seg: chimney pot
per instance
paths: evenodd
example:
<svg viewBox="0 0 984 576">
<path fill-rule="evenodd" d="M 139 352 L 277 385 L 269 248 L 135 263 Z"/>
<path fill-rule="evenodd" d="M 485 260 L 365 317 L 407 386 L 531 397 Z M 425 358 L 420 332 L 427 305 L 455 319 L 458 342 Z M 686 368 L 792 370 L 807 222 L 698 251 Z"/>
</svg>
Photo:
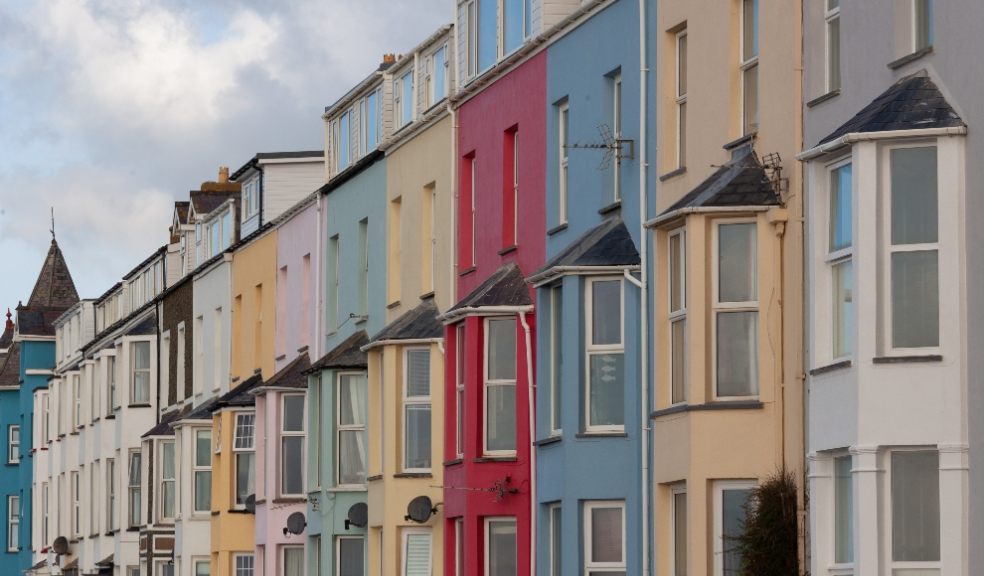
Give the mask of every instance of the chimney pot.
<svg viewBox="0 0 984 576">
<path fill-rule="evenodd" d="M 218 183 L 229 183 L 229 166 L 220 166 L 218 173 Z"/>
<path fill-rule="evenodd" d="M 396 60 L 396 55 L 392 53 L 386 53 L 388 54 L 384 54 L 383 61 L 385 63 L 394 63 Z"/>
</svg>

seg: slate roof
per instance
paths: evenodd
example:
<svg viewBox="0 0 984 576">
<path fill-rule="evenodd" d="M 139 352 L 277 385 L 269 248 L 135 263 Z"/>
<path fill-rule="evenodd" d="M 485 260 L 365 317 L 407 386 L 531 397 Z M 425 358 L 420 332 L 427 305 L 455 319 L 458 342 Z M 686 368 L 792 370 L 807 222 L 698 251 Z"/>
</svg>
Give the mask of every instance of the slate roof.
<svg viewBox="0 0 984 576">
<path fill-rule="evenodd" d="M 0 349 L 5 349 L 9 347 L 12 342 L 15 326 L 11 319 L 11 313 L 9 307 L 6 314 L 6 321 L 4 330 L 2 334 L 0 334 Z"/>
<path fill-rule="evenodd" d="M 324 150 L 311 150 L 309 151 L 266 152 L 256 154 L 248 161 L 230 176 L 230 180 L 234 181 L 251 168 L 257 165 L 260 160 L 273 159 L 296 159 L 320 157 L 324 157 Z"/>
<path fill-rule="evenodd" d="M 665 214 L 686 208 L 705 207 L 770 206 L 781 205 L 781 199 L 775 190 L 764 167 L 750 146 L 736 151 L 734 157 L 682 198 L 664 211 Z"/>
<path fill-rule="evenodd" d="M 395 340 L 418 340 L 442 338 L 444 333 L 444 327 L 440 319 L 440 314 L 435 302 L 433 295 L 426 298 L 413 309 L 403 314 L 385 327 L 372 338 L 368 345 L 369 348 L 378 343 Z"/>
<path fill-rule="evenodd" d="M 849 120 L 829 135 L 820 140 L 818 145 L 826 143 L 847 134 L 899 130 L 956 127 L 967 126 L 958 114 L 954 111 L 936 85 L 928 76 L 926 70 L 922 70 L 899 80 Z"/>
<path fill-rule="evenodd" d="M 215 400 L 214 404 L 209 409 L 211 413 L 227 407 L 251 407 L 255 405 L 255 396 L 250 392 L 263 383 L 261 373 L 257 372 L 230 391 Z"/>
<path fill-rule="evenodd" d="M 480 285 L 451 308 L 445 315 L 466 309 L 478 308 L 490 306 L 528 306 L 532 305 L 528 286 L 518 265 L 513 261 L 501 267 Z"/>
<path fill-rule="evenodd" d="M 20 342 L 14 342 L 0 363 L 0 387 L 18 387 L 20 382 Z"/>
<path fill-rule="evenodd" d="M 55 336 L 55 331 L 54 322 L 64 313 L 65 309 L 57 308 L 56 309 L 44 308 L 40 309 L 19 307 L 17 311 L 17 320 L 18 332 L 23 335 L 40 336 Z"/>
<path fill-rule="evenodd" d="M 367 368 L 367 354 L 361 349 L 369 343 L 369 339 L 365 329 L 354 333 L 303 372 L 309 374 L 328 369 L 359 368 Z"/>
<path fill-rule="evenodd" d="M 307 351 L 297 357 L 257 388 L 257 392 L 261 391 L 265 388 L 286 388 L 307 389 L 307 372 L 311 365 Z"/>
<path fill-rule="evenodd" d="M 46 258 L 33 290 L 27 304 L 29 308 L 38 307 L 67 309 L 80 301 L 78 294 L 64 257 L 56 241 L 52 239 Z"/>
<path fill-rule="evenodd" d="M 153 335 L 157 334 L 157 317 L 156 312 L 154 314 L 150 315 L 139 323 L 128 330 L 123 336 L 130 336 Z"/>
<path fill-rule="evenodd" d="M 194 190 L 190 192 L 191 202 L 197 215 L 202 216 L 212 212 L 228 200 L 238 198 L 241 191 L 210 191 Z"/>
<path fill-rule="evenodd" d="M 188 220 L 188 214 L 190 205 L 189 201 L 175 201 L 175 210 L 177 214 L 179 223 L 182 224 L 187 224 Z"/>
<path fill-rule="evenodd" d="M 584 233 L 552 258 L 532 275 L 531 279 L 544 275 L 554 268 L 582 266 L 635 266 L 641 264 L 640 256 L 630 234 L 621 218 L 610 218 Z"/>
<path fill-rule="evenodd" d="M 173 424 L 177 421 L 183 418 L 186 414 L 190 412 L 190 407 L 185 407 L 180 410 L 173 410 L 163 415 L 161 421 L 141 436 L 141 438 L 156 437 L 167 437 L 174 436 L 174 432 Z"/>
<path fill-rule="evenodd" d="M 211 420 L 211 415 L 214 410 L 216 405 L 219 401 L 219 397 L 213 397 L 204 402 L 180 418 L 182 420 Z"/>
</svg>

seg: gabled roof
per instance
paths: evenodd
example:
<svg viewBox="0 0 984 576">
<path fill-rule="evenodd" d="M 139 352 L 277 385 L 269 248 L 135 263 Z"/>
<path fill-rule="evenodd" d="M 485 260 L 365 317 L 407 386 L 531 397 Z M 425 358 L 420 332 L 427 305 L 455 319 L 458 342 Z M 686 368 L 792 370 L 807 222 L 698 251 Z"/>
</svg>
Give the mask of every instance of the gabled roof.
<svg viewBox="0 0 984 576">
<path fill-rule="evenodd" d="M 480 285 L 451 308 L 444 316 L 448 317 L 453 316 L 455 312 L 461 313 L 469 309 L 476 309 L 484 307 L 498 306 L 524 307 L 532 305 L 529 288 L 518 265 L 513 261 L 501 267 Z"/>
<path fill-rule="evenodd" d="M 30 308 L 54 308 L 64 310 L 69 308 L 80 301 L 78 294 L 64 257 L 55 239 L 52 239 L 46 258 L 26 306 Z"/>
<path fill-rule="evenodd" d="M 368 349 L 388 341 L 407 340 L 417 340 L 438 339 L 443 337 L 444 327 L 440 319 L 440 314 L 435 302 L 433 294 L 426 298 L 413 309 L 403 314 L 385 327 L 375 335 L 366 347 Z"/>
<path fill-rule="evenodd" d="M 685 208 L 714 207 L 777 206 L 783 204 L 764 167 L 750 146 L 735 151 L 732 159 L 722 166 L 690 192 L 663 212 L 663 216 Z"/>
<path fill-rule="evenodd" d="M 238 386 L 217 399 L 210 409 L 212 413 L 227 407 L 251 407 L 255 405 L 255 396 L 250 392 L 263 383 L 261 373 L 257 372 L 244 381 Z"/>
<path fill-rule="evenodd" d="M 306 373 L 310 366 L 310 360 L 306 351 L 298 356 L 255 390 L 256 393 L 261 393 L 264 389 L 275 388 L 288 388 L 307 389 L 307 377 Z"/>
<path fill-rule="evenodd" d="M 20 383 L 20 342 L 14 342 L 0 363 L 0 387 L 18 387 Z"/>
<path fill-rule="evenodd" d="M 368 363 L 367 354 L 361 349 L 369 343 L 369 339 L 365 329 L 354 333 L 307 369 L 303 374 L 310 374 L 326 369 L 367 368 Z"/>
<path fill-rule="evenodd" d="M 565 268 L 582 267 L 631 267 L 640 265 L 640 257 L 633 240 L 621 218 L 610 218 L 584 233 L 552 258 L 528 279 L 534 281 L 550 276 L 552 271 L 561 271 Z"/>
<path fill-rule="evenodd" d="M 950 105 L 924 69 L 899 80 L 860 111 L 856 115 L 820 141 L 818 145 L 831 141 L 850 133 L 859 133 L 932 128 L 962 127 L 967 126 Z"/>
<path fill-rule="evenodd" d="M 188 220 L 188 215 L 190 203 L 189 201 L 175 201 L 175 213 L 177 217 L 179 224 L 187 224 Z"/>
</svg>

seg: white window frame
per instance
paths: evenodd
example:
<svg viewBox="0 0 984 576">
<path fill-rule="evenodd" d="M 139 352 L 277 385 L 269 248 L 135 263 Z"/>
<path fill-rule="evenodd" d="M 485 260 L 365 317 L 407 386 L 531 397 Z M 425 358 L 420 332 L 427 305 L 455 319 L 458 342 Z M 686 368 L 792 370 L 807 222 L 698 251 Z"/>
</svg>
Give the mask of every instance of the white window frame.
<svg viewBox="0 0 984 576">
<path fill-rule="evenodd" d="M 555 502 L 547 505 L 547 523 L 548 527 L 547 534 L 548 540 L 547 544 L 548 572 L 548 576 L 563 576 L 560 570 L 563 563 L 563 549 L 561 549 L 561 563 L 558 567 L 558 559 L 555 555 L 553 543 L 558 534 L 562 532 L 562 526 L 558 526 L 554 519 L 554 513 L 559 511 L 561 516 L 561 524 L 563 521 L 563 511 L 561 502 Z"/>
<path fill-rule="evenodd" d="M 362 424 L 340 425 L 341 393 L 341 381 L 344 376 L 357 376 L 367 378 L 366 373 L 361 371 L 340 371 L 335 374 L 335 390 L 334 439 L 336 448 L 334 457 L 335 481 L 336 487 L 347 488 L 360 488 L 366 485 L 367 478 L 362 483 L 352 484 L 345 484 L 341 482 L 340 472 L 342 468 L 340 464 L 341 452 L 341 432 L 362 432 L 366 450 L 365 455 L 366 459 L 364 463 L 366 467 L 365 472 L 368 478 L 368 449 L 367 418 L 363 418 Z"/>
<path fill-rule="evenodd" d="M 713 222 L 711 274 L 713 284 L 712 317 L 711 321 L 712 343 L 713 354 L 711 359 L 712 373 L 712 399 L 717 400 L 756 400 L 760 395 L 761 364 L 759 358 L 761 351 L 760 341 L 761 325 L 760 300 L 740 302 L 720 302 L 719 291 L 720 284 L 719 271 L 719 230 L 722 225 L 741 224 L 752 224 L 754 228 L 753 238 L 754 244 L 753 260 L 758 261 L 759 244 L 757 219 L 753 218 L 744 218 L 720 219 Z M 717 318 L 719 314 L 729 312 L 755 312 L 758 319 L 755 346 L 756 381 L 754 383 L 755 389 L 754 393 L 746 396 L 724 396 L 718 395 L 717 364 Z M 757 299 L 762 291 L 759 280 L 759 269 L 756 265 L 753 278 L 756 287 L 755 291 Z"/>
<path fill-rule="evenodd" d="M 558 105 L 558 139 L 557 143 L 558 149 L 558 225 L 566 224 L 568 220 L 569 178 L 569 157 L 568 153 L 569 139 L 570 113 L 569 101 L 565 100 Z"/>
<path fill-rule="evenodd" d="M 93 462 L 90 466 L 90 472 L 89 476 L 90 482 L 90 494 L 91 500 L 89 504 L 90 518 L 90 534 L 95 536 L 98 532 L 98 505 L 99 499 L 98 494 L 98 490 L 100 483 L 99 462 Z M 42 542 L 48 542 L 46 536 Z"/>
<path fill-rule="evenodd" d="M 563 414 L 561 403 L 563 398 L 563 393 L 559 399 L 557 392 L 562 391 L 563 363 L 563 339 L 561 335 L 563 331 L 563 316 L 562 312 L 563 300 L 563 282 L 549 286 L 551 323 L 550 328 L 550 416 L 549 424 L 550 435 L 554 437 L 561 436 L 563 432 L 562 420 Z M 560 370 L 557 371 L 559 358 Z M 560 344 L 560 349 L 558 349 L 558 340 Z"/>
<path fill-rule="evenodd" d="M 8 535 L 6 548 L 8 552 L 18 552 L 20 548 L 19 536 L 20 516 L 20 495 L 8 495 L 7 500 L 7 509 L 8 513 L 7 524 L 7 533 Z"/>
<path fill-rule="evenodd" d="M 130 358 L 129 356 L 130 396 L 129 401 L 130 405 L 137 404 L 151 403 L 150 391 L 154 387 L 151 381 L 152 371 L 152 363 L 150 349 L 150 342 L 146 340 L 137 340 L 130 342 L 129 346 Z M 137 347 L 145 344 L 148 348 L 148 363 L 147 368 L 136 368 L 136 351 Z M 140 401 L 137 401 L 137 373 L 147 373 L 147 384 L 146 397 Z"/>
<path fill-rule="evenodd" d="M 689 84 L 684 88 L 683 80 L 688 72 L 682 57 L 681 45 L 686 41 L 688 46 L 687 61 L 689 63 L 689 54 L 688 31 L 686 27 L 675 35 L 674 41 L 675 51 L 675 103 L 677 128 L 676 159 L 677 168 L 684 168 L 686 160 L 686 109 Z"/>
<path fill-rule="evenodd" d="M 48 482 L 43 482 L 41 490 L 41 508 L 42 516 L 41 520 L 42 540 L 41 545 L 49 542 L 49 524 L 50 520 L 49 507 L 50 492 Z M 10 532 L 8 528 L 8 535 Z"/>
<path fill-rule="evenodd" d="M 621 69 L 611 76 L 612 104 L 612 134 L 617 142 L 621 141 L 623 125 L 622 118 L 622 112 L 623 108 L 622 104 L 623 86 Z M 612 163 L 613 173 L 613 192 L 612 203 L 621 201 L 621 148 L 617 148 L 615 156 Z"/>
<path fill-rule="evenodd" d="M 253 553 L 237 553 L 233 555 L 233 560 L 232 564 L 233 576 L 255 576 L 256 566 L 256 560 Z M 249 566 L 246 565 L 246 559 L 249 559 Z"/>
<path fill-rule="evenodd" d="M 185 396 L 186 376 L 186 342 L 187 332 L 185 322 L 181 321 L 177 326 L 176 359 L 176 372 L 175 376 L 176 388 L 176 400 L 180 402 L 184 400 Z M 170 364 L 166 360 L 164 364 Z"/>
<path fill-rule="evenodd" d="M 173 522 L 174 518 L 178 515 L 179 505 L 177 490 L 178 462 L 177 448 L 174 441 L 162 441 L 159 443 L 160 451 L 160 459 L 158 463 L 160 472 L 160 481 L 159 510 L 160 518 L 165 521 Z M 164 464 L 165 446 L 170 445 L 173 452 L 173 476 L 166 478 Z M 173 514 L 169 516 L 165 514 L 165 496 L 169 484 L 173 500 L 172 508 Z"/>
<path fill-rule="evenodd" d="M 473 79 L 478 75 L 478 11 L 477 0 L 466 0 L 462 5 L 464 12 L 463 18 L 465 22 L 464 31 L 465 35 L 464 66 L 463 75 L 467 81 Z"/>
<path fill-rule="evenodd" d="M 119 393 L 117 379 L 117 358 L 115 354 L 111 354 L 106 357 L 106 375 L 108 391 L 107 394 L 107 416 L 112 415 L 115 409 L 119 407 Z"/>
<path fill-rule="evenodd" d="M 745 84 L 745 73 L 754 68 L 758 68 L 760 51 L 757 47 L 755 54 L 748 57 L 744 54 L 745 36 L 745 3 L 749 2 L 758 3 L 760 0 L 742 0 L 739 9 L 740 14 L 739 47 L 739 61 L 741 88 L 741 118 L 742 134 L 745 135 L 757 132 L 760 128 L 760 120 L 761 116 L 758 112 L 761 102 L 761 91 L 758 89 L 761 84 L 758 80 L 760 70 L 756 70 L 757 87 L 756 88 L 756 114 L 758 117 L 753 130 L 745 131 L 749 121 L 745 116 L 745 109 L 747 90 Z M 757 43 L 761 38 L 756 38 Z M 755 23 L 757 28 L 759 23 Z"/>
<path fill-rule="evenodd" d="M 241 502 L 237 502 L 238 496 L 238 468 L 239 464 L 237 454 L 242 453 L 254 453 L 254 491 L 256 482 L 255 471 L 256 422 L 256 414 L 252 411 L 240 411 L 233 414 L 233 440 L 232 444 L 233 458 L 232 480 L 233 492 L 233 509 L 245 509 L 245 499 Z M 240 418 L 245 419 L 252 419 L 251 424 L 247 426 L 244 422 L 244 432 L 247 428 L 251 431 L 248 436 L 244 434 L 240 436 Z M 239 446 L 241 437 L 243 440 L 243 445 Z M 249 441 L 249 445 L 244 445 L 247 438 Z"/>
<path fill-rule="evenodd" d="M 915 0 L 911 0 L 912 40 L 912 52 L 930 48 L 934 45 L 935 41 L 933 28 L 935 17 L 934 0 Z M 919 3 L 922 1 L 926 2 L 929 6 L 930 18 L 928 22 L 922 24 L 919 14 Z M 926 25 L 926 34 L 927 42 L 926 46 L 919 46 L 919 29 L 921 24 Z"/>
<path fill-rule="evenodd" d="M 851 358 L 854 354 L 854 349 L 843 355 L 838 355 L 835 344 L 836 334 L 836 311 L 833 307 L 836 294 L 835 277 L 834 269 L 838 266 L 849 262 L 853 265 L 854 241 L 854 225 L 851 221 L 851 244 L 845 248 L 831 249 L 831 235 L 834 216 L 832 209 L 834 190 L 832 184 L 832 177 L 837 170 L 846 166 L 852 166 L 852 189 L 850 194 L 852 215 L 855 211 L 854 204 L 855 200 L 854 187 L 855 177 L 852 156 L 849 155 L 827 164 L 824 168 L 824 185 L 826 192 L 825 204 L 826 224 L 822 232 L 821 242 L 824 247 L 824 260 L 826 275 L 829 280 L 830 292 L 829 303 L 831 307 L 829 315 L 831 331 L 829 341 L 831 362 L 835 362 Z"/>
<path fill-rule="evenodd" d="M 893 447 L 885 451 L 880 455 L 884 460 L 884 484 L 886 488 L 882 496 L 883 500 L 883 516 L 886 528 L 883 532 L 882 537 L 886 552 L 886 561 L 892 574 L 900 570 L 935 570 L 937 576 L 942 575 L 945 553 L 944 545 L 945 541 L 944 535 L 940 534 L 940 561 L 895 561 L 893 555 L 893 530 L 893 491 L 892 487 L 893 471 L 892 457 L 894 453 L 907 452 L 936 452 L 938 459 L 940 454 L 936 446 L 923 446 Z M 942 496 L 943 484 L 941 481 L 939 485 L 940 491 L 936 496 L 937 501 L 942 505 L 943 495 Z M 941 510 L 940 516 L 941 530 L 943 527 L 944 517 Z"/>
<path fill-rule="evenodd" d="M 295 497 L 304 495 L 304 490 L 303 479 L 305 475 L 304 464 L 304 457 L 306 449 L 306 445 L 304 441 L 307 435 L 306 422 L 306 418 L 301 418 L 301 430 L 297 431 L 288 431 L 286 428 L 286 398 L 291 397 L 302 398 L 302 414 L 306 414 L 306 398 L 305 394 L 280 394 L 280 417 L 281 423 L 280 430 L 281 436 L 280 447 L 280 478 L 277 479 L 278 485 L 278 492 L 281 497 Z M 284 439 L 290 437 L 297 437 L 301 438 L 301 469 L 299 472 L 302 479 L 301 487 L 301 491 L 296 493 L 286 492 L 284 488 L 283 474 L 287 469 L 284 459 L 286 452 L 284 448 Z"/>
<path fill-rule="evenodd" d="M 583 527 L 584 549 L 583 563 L 585 576 L 590 576 L 594 574 L 607 572 L 626 573 L 627 569 L 626 514 L 625 500 L 591 500 L 583 502 Z M 596 508 L 621 508 L 622 528 L 621 542 L 622 546 L 622 562 L 592 562 L 591 558 L 592 544 L 592 533 L 591 512 Z"/>
<path fill-rule="evenodd" d="M 825 84 L 826 92 L 829 93 L 840 89 L 842 80 L 840 40 L 841 33 L 840 26 L 841 21 L 840 16 L 841 9 L 840 0 L 823 0 L 824 4 L 825 36 Z M 838 58 L 836 64 L 838 79 L 836 85 L 834 85 L 831 72 L 834 66 L 832 55 L 833 44 L 831 31 L 835 22 L 838 27 Z M 836 2 L 835 6 L 831 7 L 831 2 Z"/>
<path fill-rule="evenodd" d="M 407 551 L 409 536 L 414 535 L 426 535 L 429 540 L 429 554 L 427 574 L 431 574 L 433 569 L 434 551 L 434 540 L 431 528 L 421 527 L 412 527 L 410 528 L 402 528 L 401 549 L 401 576 L 407 576 L 407 564 L 408 556 Z"/>
<path fill-rule="evenodd" d="M 212 450 L 212 431 L 210 428 L 203 427 L 192 429 L 192 442 L 194 447 L 194 451 L 192 461 L 193 465 L 192 470 L 192 500 L 191 504 L 192 514 L 203 514 L 211 512 L 211 503 L 212 497 L 211 487 L 212 463 L 213 459 Z M 198 498 L 198 488 L 197 477 L 201 474 L 207 473 L 209 478 L 209 508 L 206 510 L 201 510 L 197 508 Z M 199 465 L 198 460 L 199 449 L 198 436 L 203 433 L 207 433 L 209 437 L 208 447 L 205 449 L 209 462 L 209 466 Z"/>
<path fill-rule="evenodd" d="M 729 490 L 753 490 L 759 485 L 753 480 L 715 480 L 713 484 L 712 491 L 713 529 L 712 538 L 713 542 L 714 576 L 723 576 L 724 543 L 723 538 L 723 492 Z"/>
<path fill-rule="evenodd" d="M 71 521 L 70 532 L 73 537 L 77 538 L 82 535 L 81 508 L 81 499 L 82 493 L 81 480 L 82 476 L 79 470 L 70 472 L 70 484 L 69 488 L 71 501 Z"/>
<path fill-rule="evenodd" d="M 82 405 L 81 382 L 81 376 L 79 372 L 75 372 L 71 374 L 72 384 L 72 398 L 73 402 L 72 423 L 72 429 L 77 430 L 82 423 Z"/>
<path fill-rule="evenodd" d="M 686 404 L 689 399 L 689 387 L 687 363 L 688 354 L 687 337 L 688 332 L 687 327 L 687 236 L 685 227 L 681 226 L 669 232 L 667 236 L 667 304 L 669 323 L 668 341 L 669 345 L 669 397 L 671 405 Z M 676 323 L 683 323 L 684 340 L 683 345 L 683 398 L 674 402 L 674 361 L 673 330 Z M 680 252 L 677 256 L 681 266 L 679 278 L 674 279 L 672 272 L 673 242 L 674 238 L 678 238 Z M 672 300 L 672 290 L 675 283 L 680 296 L 680 307 L 674 311 Z"/>
<path fill-rule="evenodd" d="M 669 537 L 670 575 L 676 574 L 677 562 L 676 546 L 677 542 L 676 523 L 678 512 L 676 498 L 678 496 L 683 495 L 686 500 L 687 506 L 685 522 L 688 533 L 690 528 L 689 515 L 689 507 L 690 503 L 687 488 L 685 483 L 680 483 L 670 487 L 670 522 Z M 683 561 L 688 562 L 687 557 Z M 689 537 L 684 539 L 689 541 Z"/>
<path fill-rule="evenodd" d="M 464 576 L 465 573 L 464 568 L 464 522 L 463 518 L 459 517 L 454 519 L 455 535 L 455 571 L 454 576 Z"/>
<path fill-rule="evenodd" d="M 341 573 L 341 542 L 344 540 L 357 540 L 362 541 L 363 558 L 363 562 L 364 569 L 368 568 L 367 563 L 367 548 L 366 537 L 362 535 L 354 535 L 350 536 L 335 536 L 335 560 L 334 575 L 339 576 Z"/>
<path fill-rule="evenodd" d="M 519 545 L 518 522 L 517 518 L 513 516 L 488 516 L 483 519 L 483 539 L 484 543 L 483 550 L 484 574 L 490 574 L 490 557 L 491 541 L 490 524 L 494 522 L 511 522 L 515 528 L 517 551 L 517 567 L 519 564 Z"/>
<path fill-rule="evenodd" d="M 466 403 L 465 398 L 466 393 L 465 380 L 465 340 L 466 326 L 464 320 L 455 326 L 456 334 L 456 360 L 455 364 L 456 376 L 456 394 L 455 398 L 456 408 L 456 427 L 455 431 L 456 441 L 456 455 L 459 459 L 463 457 L 465 444 L 464 439 L 465 425 L 464 427 Z"/>
<path fill-rule="evenodd" d="M 304 552 L 304 545 L 284 545 L 280 546 L 279 555 L 279 563 L 281 571 L 280 574 L 287 575 L 287 569 L 286 562 L 288 549 L 299 550 L 302 556 L 302 574 L 305 574 L 306 565 L 306 560 Z"/>
<path fill-rule="evenodd" d="M 837 563 L 837 522 L 836 509 L 838 496 L 837 481 L 837 461 L 843 458 L 848 460 L 850 464 L 852 506 L 850 511 L 852 517 L 848 519 L 853 531 L 853 517 L 857 504 L 856 493 L 853 486 L 853 472 L 854 468 L 853 455 L 848 452 L 842 451 L 830 455 L 831 476 L 833 480 L 831 488 L 831 528 L 829 533 L 831 538 L 830 553 L 831 562 L 830 563 L 832 572 L 837 575 L 854 576 L 854 561 L 842 563 Z M 856 550 L 851 549 L 855 554 L 856 560 Z"/>
<path fill-rule="evenodd" d="M 118 496 L 115 459 L 111 458 L 107 458 L 107 513 L 108 517 L 107 522 L 107 531 L 118 530 Z"/>
<path fill-rule="evenodd" d="M 403 376 L 402 395 L 404 424 L 403 429 L 403 471 L 409 473 L 431 473 L 431 467 L 425 468 L 411 468 L 406 465 L 408 460 L 409 436 L 407 432 L 409 406 L 427 406 L 431 411 L 431 418 L 433 419 L 432 395 L 422 396 L 409 396 L 409 356 L 411 352 L 425 352 L 428 357 L 428 367 L 431 368 L 430 348 L 417 346 L 403 348 L 402 356 L 403 368 L 402 372 Z M 434 454 L 432 448 L 431 460 L 433 465 Z M 428 382 L 428 390 L 432 384 Z"/>
<path fill-rule="evenodd" d="M 477 180 L 476 176 L 477 166 L 477 157 L 473 154 L 470 159 L 470 191 L 471 201 L 470 206 L 471 212 L 470 216 L 471 220 L 470 241 L 470 265 L 473 269 L 477 264 L 476 218 L 476 188 Z"/>
<path fill-rule="evenodd" d="M 20 426 L 16 424 L 8 425 L 8 453 L 7 464 L 19 464 L 20 432 Z"/>
<path fill-rule="evenodd" d="M 489 364 L 489 321 L 511 319 L 518 323 L 514 316 L 492 316 L 483 319 L 483 345 L 482 400 L 482 447 L 484 456 L 495 457 L 511 457 L 517 455 L 517 450 L 489 450 L 488 445 L 488 390 L 490 386 L 507 386 L 512 385 L 514 389 L 514 395 L 518 386 L 519 366 L 519 358 L 517 353 L 516 362 L 516 379 L 510 380 L 490 380 L 488 376 Z M 514 416 L 514 425 L 518 425 L 518 419 Z M 516 434 L 517 448 L 518 446 L 518 434 Z"/>
<path fill-rule="evenodd" d="M 127 526 L 130 528 L 139 528 L 142 523 L 142 470 L 142 452 L 138 449 L 130 449 L 127 455 Z M 137 508 L 134 512 L 132 506 L 134 499 L 134 492 L 136 494 Z M 136 457 L 136 481 L 134 484 L 134 459 Z"/>
<path fill-rule="evenodd" d="M 194 557 L 192 560 L 192 576 L 198 576 L 198 568 L 200 565 L 204 565 L 208 567 L 208 572 L 211 576 L 211 562 L 209 558 L 203 557 Z"/>
<path fill-rule="evenodd" d="M 591 357 L 597 355 L 622 354 L 623 368 L 625 359 L 625 288 L 622 276 L 600 276 L 586 279 L 584 295 L 585 325 L 584 348 L 584 402 L 584 428 L 586 433 L 622 432 L 625 430 L 624 419 L 626 414 L 623 404 L 623 425 L 591 425 L 591 386 L 590 365 Z M 616 280 L 619 284 L 620 306 L 620 317 L 619 344 L 596 344 L 592 343 L 593 317 L 593 298 L 594 284 L 601 282 L 611 282 Z M 622 381 L 623 390 L 627 393 L 626 382 Z"/>
<path fill-rule="evenodd" d="M 518 246 L 519 242 L 518 233 L 519 219 L 520 165 L 521 161 L 520 152 L 520 133 L 518 127 L 511 131 L 513 147 L 512 169 L 512 191 L 513 195 L 512 202 L 513 203 L 512 242 L 512 246 Z"/>
<path fill-rule="evenodd" d="M 941 216 L 940 204 L 941 188 L 939 184 L 941 146 L 936 139 L 907 142 L 897 142 L 883 147 L 879 152 L 879 166 L 883 177 L 879 178 L 881 195 L 879 208 L 882 221 L 880 242 L 883 256 L 880 260 L 883 281 L 881 289 L 882 311 L 883 348 L 882 353 L 886 356 L 896 356 L 940 354 L 942 347 L 942 306 L 938 307 L 938 346 L 913 348 L 893 347 L 892 291 L 892 254 L 903 252 L 935 251 L 939 262 L 941 251 L 940 232 L 945 229 L 939 220 L 937 226 L 937 241 L 933 243 L 907 244 L 893 245 L 891 237 L 892 231 L 892 198 L 891 151 L 906 148 L 935 148 L 937 156 L 937 219 Z"/>
</svg>

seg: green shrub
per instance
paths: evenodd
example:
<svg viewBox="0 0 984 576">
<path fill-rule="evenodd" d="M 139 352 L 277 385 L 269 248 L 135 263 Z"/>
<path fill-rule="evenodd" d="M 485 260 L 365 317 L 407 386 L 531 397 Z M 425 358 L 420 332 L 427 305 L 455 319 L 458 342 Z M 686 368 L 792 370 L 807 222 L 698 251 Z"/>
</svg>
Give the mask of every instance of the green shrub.
<svg viewBox="0 0 984 576">
<path fill-rule="evenodd" d="M 797 489 L 794 475 L 784 469 L 780 469 L 754 489 L 746 506 L 746 520 L 743 534 L 737 537 L 735 545 L 742 557 L 742 576 L 797 576 L 799 572 L 797 501 Z"/>
</svg>

